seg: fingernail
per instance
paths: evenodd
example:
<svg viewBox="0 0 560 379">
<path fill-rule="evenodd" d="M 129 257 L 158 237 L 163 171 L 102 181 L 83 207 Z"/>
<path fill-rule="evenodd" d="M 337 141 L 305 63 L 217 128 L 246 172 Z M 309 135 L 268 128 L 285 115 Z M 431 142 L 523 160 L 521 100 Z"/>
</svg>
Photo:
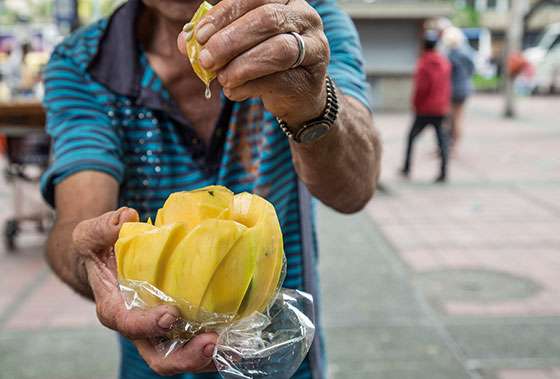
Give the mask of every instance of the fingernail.
<svg viewBox="0 0 560 379">
<path fill-rule="evenodd" d="M 118 209 L 117 209 L 111 218 L 111 223 L 114 225 L 118 225 L 120 222 L 120 218 L 123 212 L 126 208 L 127 207 L 122 207 Z"/>
<path fill-rule="evenodd" d="M 167 330 L 171 329 L 174 325 L 177 319 L 176 317 L 170 314 L 167 313 L 160 317 L 158 321 L 158 326 L 163 329 Z"/>
<path fill-rule="evenodd" d="M 215 348 L 215 344 L 209 344 L 204 347 L 203 352 L 204 355 L 209 358 L 212 358 L 214 353 Z"/>
<path fill-rule="evenodd" d="M 193 33 L 192 30 L 190 31 L 188 31 L 184 33 L 184 35 L 185 41 L 189 41 L 192 37 Z"/>
<path fill-rule="evenodd" d="M 200 65 L 207 69 L 209 69 L 213 66 L 214 62 L 214 60 L 212 56 L 208 50 L 207 49 L 203 49 L 200 53 L 199 58 Z"/>
<path fill-rule="evenodd" d="M 215 26 L 211 23 L 206 23 L 198 28 L 196 32 L 196 37 L 199 42 L 199 43 L 204 44 L 215 32 Z"/>
<path fill-rule="evenodd" d="M 184 25 L 182 30 L 185 32 L 189 32 L 192 31 L 193 27 L 193 24 L 189 22 Z"/>
</svg>

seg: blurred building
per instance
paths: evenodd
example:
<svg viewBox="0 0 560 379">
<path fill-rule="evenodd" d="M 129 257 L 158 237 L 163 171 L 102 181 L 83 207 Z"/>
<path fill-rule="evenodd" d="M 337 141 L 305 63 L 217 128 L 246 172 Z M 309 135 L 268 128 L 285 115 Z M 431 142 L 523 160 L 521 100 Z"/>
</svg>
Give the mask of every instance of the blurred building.
<svg viewBox="0 0 560 379">
<path fill-rule="evenodd" d="M 471 6 L 478 12 L 480 25 L 481 27 L 488 28 L 492 34 L 494 53 L 494 57 L 500 57 L 503 50 L 503 45 L 508 24 L 508 16 L 510 0 L 465 0 L 460 3 Z M 536 11 L 529 20 L 527 27 L 527 34 L 525 40 L 526 44 L 530 45 L 534 43 L 547 26 L 551 24 L 560 22 L 560 2 L 557 0 L 547 2 Z M 529 0 L 528 4 L 530 8 L 538 3 L 543 3 L 543 0 Z"/>
<path fill-rule="evenodd" d="M 428 19 L 436 17 L 450 16 L 454 9 L 451 1 L 423 0 L 341 0 L 340 4 L 346 12 L 350 14 L 359 31 L 365 58 L 366 71 L 371 88 L 371 94 L 374 110 L 405 110 L 409 108 L 409 101 L 412 88 L 412 81 L 415 64 L 421 49 L 421 40 L 424 22 Z"/>
</svg>

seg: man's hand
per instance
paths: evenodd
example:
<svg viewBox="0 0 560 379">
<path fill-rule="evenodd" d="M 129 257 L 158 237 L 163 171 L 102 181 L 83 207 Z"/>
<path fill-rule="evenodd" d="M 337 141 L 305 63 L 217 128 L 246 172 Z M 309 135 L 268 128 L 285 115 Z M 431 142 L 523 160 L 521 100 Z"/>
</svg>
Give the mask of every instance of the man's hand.
<svg viewBox="0 0 560 379">
<path fill-rule="evenodd" d="M 218 73 L 218 79 L 224 90 L 224 94 L 233 101 L 240 101 L 253 97 L 260 97 L 268 111 L 295 126 L 322 115 L 326 104 L 326 95 L 325 82 L 329 57 L 329 47 L 320 16 L 305 0 L 264 0 L 222 0 L 202 19 L 194 31 L 183 32 L 179 35 L 178 42 L 179 49 L 185 54 L 185 44 L 193 32 L 203 47 L 200 56 L 200 64 L 204 68 Z M 301 66 L 292 68 L 299 55 L 298 40 L 288 32 L 298 32 L 304 39 L 306 52 Z"/>
<path fill-rule="evenodd" d="M 75 228 L 72 237 L 73 250 L 78 257 L 78 261 L 82 262 L 85 275 L 93 293 L 96 304 L 98 318 L 103 325 L 118 332 L 131 340 L 150 367 L 159 375 L 170 375 L 187 372 L 196 372 L 213 371 L 212 355 L 217 337 L 213 334 L 198 335 L 182 348 L 165 358 L 155 348 L 151 338 L 163 336 L 172 329 L 179 315 L 178 309 L 165 304 L 149 310 L 128 310 L 120 293 L 116 273 L 116 261 L 113 246 L 117 239 L 122 223 L 138 221 L 138 214 L 133 209 L 123 208 L 116 211 L 106 213 L 98 217 L 81 222 Z"/>
</svg>

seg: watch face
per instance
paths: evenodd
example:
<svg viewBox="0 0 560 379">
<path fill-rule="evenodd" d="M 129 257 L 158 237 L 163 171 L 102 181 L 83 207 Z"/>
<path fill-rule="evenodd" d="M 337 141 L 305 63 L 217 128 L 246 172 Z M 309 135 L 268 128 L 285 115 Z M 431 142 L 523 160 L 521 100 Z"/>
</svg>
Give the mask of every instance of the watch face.
<svg viewBox="0 0 560 379">
<path fill-rule="evenodd" d="M 319 123 L 314 125 L 309 126 L 306 130 L 303 131 L 299 137 L 302 143 L 310 143 L 315 141 L 319 139 L 325 135 L 330 129 L 329 125 L 325 123 Z"/>
</svg>

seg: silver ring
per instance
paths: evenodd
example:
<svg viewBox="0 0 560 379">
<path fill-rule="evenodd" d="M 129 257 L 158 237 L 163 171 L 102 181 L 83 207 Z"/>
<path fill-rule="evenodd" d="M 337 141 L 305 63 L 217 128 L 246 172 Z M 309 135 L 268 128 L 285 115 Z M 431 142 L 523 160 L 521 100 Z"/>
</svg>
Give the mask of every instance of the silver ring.
<svg viewBox="0 0 560 379">
<path fill-rule="evenodd" d="M 295 62 L 291 67 L 291 68 L 295 68 L 301 65 L 303 62 L 305 58 L 306 49 L 305 46 L 305 42 L 303 38 L 299 33 L 295 32 L 288 32 L 288 33 L 296 38 L 298 45 L 298 54 L 297 58 Z"/>
</svg>

